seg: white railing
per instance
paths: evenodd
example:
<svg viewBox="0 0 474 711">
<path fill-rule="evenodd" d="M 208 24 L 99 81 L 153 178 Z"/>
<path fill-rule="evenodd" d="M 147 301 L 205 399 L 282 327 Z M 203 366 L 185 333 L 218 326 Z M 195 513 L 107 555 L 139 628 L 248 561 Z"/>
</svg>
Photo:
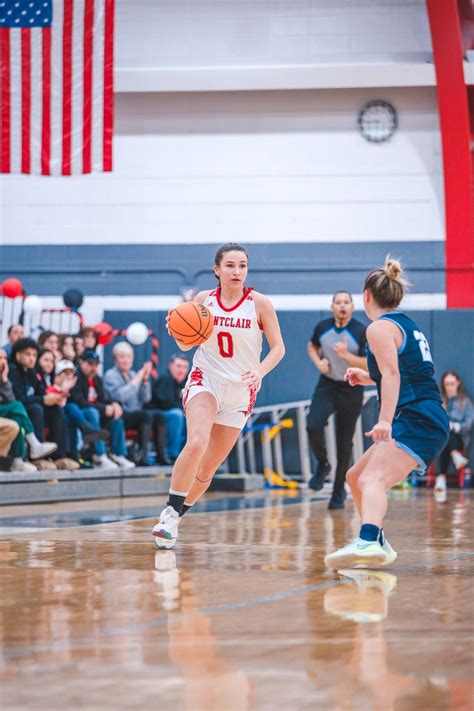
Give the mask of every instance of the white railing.
<svg viewBox="0 0 474 711">
<path fill-rule="evenodd" d="M 295 410 L 295 415 L 292 419 L 297 431 L 299 460 L 301 473 L 304 482 L 308 482 L 312 475 L 311 461 L 307 431 L 307 417 L 311 401 L 306 400 L 285 403 L 255 408 L 247 423 L 247 429 L 242 432 L 236 444 L 238 466 L 241 473 L 257 473 L 257 467 L 255 447 L 255 436 L 265 428 L 282 421 L 285 417 L 291 417 L 290 412 Z M 282 432 L 278 432 L 271 440 L 267 437 L 261 437 L 263 465 L 264 470 L 275 471 L 280 475 L 284 475 Z M 334 416 L 330 416 L 325 432 L 325 436 L 328 458 L 331 468 L 331 476 L 334 475 L 337 462 L 337 455 Z M 364 449 L 363 435 L 361 417 L 358 417 L 353 440 L 353 455 L 356 460 L 362 456 Z M 259 419 L 264 415 L 270 415 L 271 423 L 264 423 L 259 427 Z M 370 390 L 364 393 L 364 404 L 374 395 L 374 391 Z"/>
</svg>

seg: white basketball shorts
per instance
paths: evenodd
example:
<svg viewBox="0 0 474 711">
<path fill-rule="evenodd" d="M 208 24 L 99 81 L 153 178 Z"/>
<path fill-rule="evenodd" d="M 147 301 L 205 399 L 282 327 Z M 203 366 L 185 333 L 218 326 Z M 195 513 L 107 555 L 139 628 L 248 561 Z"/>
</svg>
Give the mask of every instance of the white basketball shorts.
<svg viewBox="0 0 474 711">
<path fill-rule="evenodd" d="M 245 384 L 231 382 L 215 375 L 206 374 L 199 368 L 194 366 L 191 370 L 183 392 L 183 408 L 186 414 L 186 407 L 194 396 L 206 391 L 215 397 L 218 408 L 215 423 L 221 425 L 243 429 L 253 409 L 257 393 L 255 388 L 250 388 Z"/>
</svg>

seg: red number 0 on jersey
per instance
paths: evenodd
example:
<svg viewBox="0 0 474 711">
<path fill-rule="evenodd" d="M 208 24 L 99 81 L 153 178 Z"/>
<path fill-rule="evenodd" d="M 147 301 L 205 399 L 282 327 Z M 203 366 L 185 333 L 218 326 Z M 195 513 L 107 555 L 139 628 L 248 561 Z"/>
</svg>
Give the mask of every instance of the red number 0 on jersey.
<svg viewBox="0 0 474 711">
<path fill-rule="evenodd" d="M 217 336 L 217 340 L 219 348 L 220 355 L 225 358 L 229 358 L 233 357 L 233 342 L 232 335 L 227 332 L 219 332 Z"/>
</svg>

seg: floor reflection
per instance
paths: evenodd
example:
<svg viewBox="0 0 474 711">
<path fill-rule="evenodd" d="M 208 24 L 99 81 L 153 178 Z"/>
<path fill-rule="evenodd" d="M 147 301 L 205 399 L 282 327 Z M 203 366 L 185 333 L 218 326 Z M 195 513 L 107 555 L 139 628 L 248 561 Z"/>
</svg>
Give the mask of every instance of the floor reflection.
<svg viewBox="0 0 474 711">
<path fill-rule="evenodd" d="M 210 711 L 244 711 L 251 708 L 252 686 L 247 675 L 241 670 L 236 668 L 227 661 L 213 633 L 211 617 L 201 611 L 202 606 L 195 583 L 187 572 L 178 570 L 174 551 L 158 551 L 155 556 L 155 572 L 156 594 L 161 600 L 164 608 L 168 613 L 169 659 L 177 668 L 184 684 L 184 690 L 182 696 L 182 708 L 188 711 L 199 709 Z"/>
</svg>

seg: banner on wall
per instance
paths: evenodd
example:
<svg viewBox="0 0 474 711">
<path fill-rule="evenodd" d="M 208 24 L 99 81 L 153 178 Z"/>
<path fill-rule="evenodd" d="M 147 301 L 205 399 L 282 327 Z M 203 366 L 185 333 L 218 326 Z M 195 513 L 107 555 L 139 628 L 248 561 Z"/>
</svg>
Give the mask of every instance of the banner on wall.
<svg viewBox="0 0 474 711">
<path fill-rule="evenodd" d="M 0 172 L 64 176 L 112 170 L 113 104 L 114 0 L 0 0 Z"/>
</svg>

